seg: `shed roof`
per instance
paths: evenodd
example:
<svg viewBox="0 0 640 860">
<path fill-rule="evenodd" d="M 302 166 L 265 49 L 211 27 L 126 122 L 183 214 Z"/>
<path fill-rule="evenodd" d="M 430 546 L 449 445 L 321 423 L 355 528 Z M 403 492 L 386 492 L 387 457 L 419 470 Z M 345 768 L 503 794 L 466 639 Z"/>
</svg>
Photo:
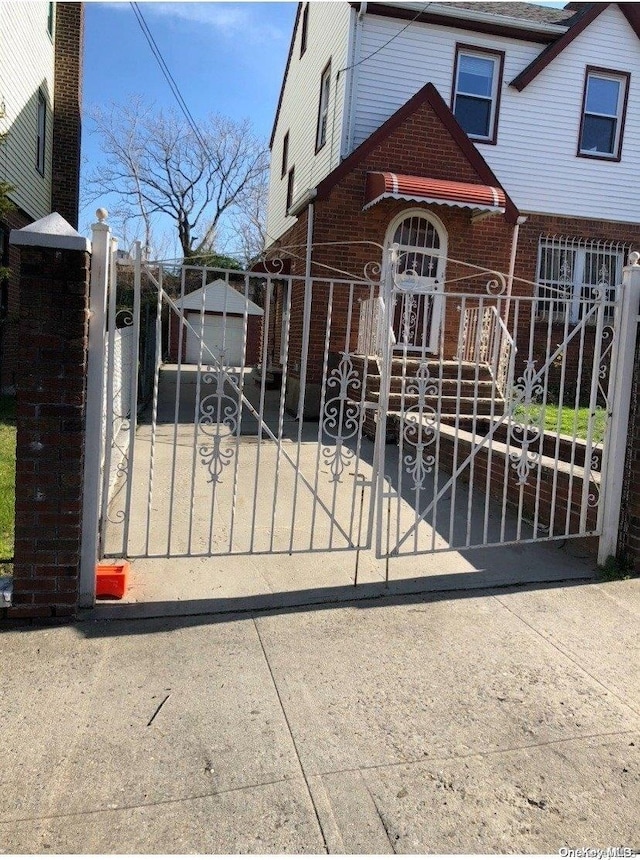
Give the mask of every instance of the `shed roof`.
<svg viewBox="0 0 640 860">
<path fill-rule="evenodd" d="M 209 312 L 234 315 L 243 315 L 246 311 L 248 315 L 263 315 L 263 309 L 223 280 L 219 279 L 195 290 L 176 302 L 178 307 L 184 310 L 202 311 L 203 305 L 203 291 L 204 293 L 204 311 Z"/>
</svg>

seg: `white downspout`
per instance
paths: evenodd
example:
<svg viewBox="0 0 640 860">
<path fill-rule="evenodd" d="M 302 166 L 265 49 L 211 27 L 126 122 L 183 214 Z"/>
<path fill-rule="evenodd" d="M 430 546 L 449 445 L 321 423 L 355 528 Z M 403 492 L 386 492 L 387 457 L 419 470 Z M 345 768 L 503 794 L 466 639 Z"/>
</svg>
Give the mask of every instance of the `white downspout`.
<svg viewBox="0 0 640 860">
<path fill-rule="evenodd" d="M 300 373 L 300 389 L 298 401 L 298 407 L 296 419 L 301 422 L 303 421 L 309 342 L 312 295 L 312 283 L 311 274 L 314 219 L 314 204 L 310 201 L 307 211 L 307 226 L 305 272 L 305 285 L 303 321 L 302 347 Z"/>
<path fill-rule="evenodd" d="M 505 307 L 505 324 L 508 329 L 509 321 L 510 305 L 511 301 L 514 277 L 520 226 L 524 224 L 527 220 L 527 216 L 518 216 L 513 229 L 512 238 L 510 259 L 509 268 L 507 279 L 507 299 Z"/>
</svg>

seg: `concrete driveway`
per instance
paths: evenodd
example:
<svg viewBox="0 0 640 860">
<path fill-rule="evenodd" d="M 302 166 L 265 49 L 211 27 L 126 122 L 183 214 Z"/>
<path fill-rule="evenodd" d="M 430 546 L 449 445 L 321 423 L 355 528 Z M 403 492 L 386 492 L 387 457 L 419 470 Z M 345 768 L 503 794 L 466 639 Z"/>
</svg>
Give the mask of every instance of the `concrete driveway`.
<svg viewBox="0 0 640 860">
<path fill-rule="evenodd" d="M 485 503 L 481 493 L 466 505 L 468 486 L 461 482 L 455 516 L 450 519 L 451 491 L 439 503 L 441 527 L 432 529 L 429 518 L 417 528 L 415 555 L 413 538 L 390 563 L 365 548 L 357 556 L 348 543 L 356 543 L 362 506 L 361 543 L 365 542 L 371 490 L 354 487 L 355 460 L 346 470 L 343 483 L 333 484 L 319 439 L 318 424 L 308 420 L 301 427 L 291 415 L 279 412 L 280 391 L 265 391 L 264 420 L 277 436 L 281 424 L 281 446 L 266 438 L 258 445 L 256 421 L 244 406 L 239 438 L 233 444 L 222 482 L 214 485 L 202 462 L 201 445 L 210 441 L 197 423 L 200 400 L 216 388 L 211 380 L 199 386 L 196 368 L 166 365 L 161 372 L 155 427 L 150 423 L 151 413 L 140 423 L 136 441 L 128 553 L 134 559 L 130 587 L 123 603 L 98 609 L 102 617 L 140 617 L 296 606 L 430 590 L 479 588 L 506 584 L 593 578 L 595 571 L 595 547 L 569 542 L 506 545 L 499 548 L 432 553 L 428 548 L 442 549 L 481 541 L 487 522 L 489 542 L 531 537 L 531 527 L 508 512 L 505 523 L 500 502 Z M 110 554 L 120 555 L 125 518 L 122 514 L 124 491 L 113 500 L 105 547 Z M 408 525 L 416 519 L 416 498 L 405 486 L 398 510 L 392 502 L 390 533 L 403 517 Z M 373 458 L 373 442 L 364 438 L 357 470 L 370 480 Z M 253 406 L 259 409 L 260 391 L 247 371 L 243 388 Z M 397 474 L 398 447 L 387 445 L 387 466 L 391 475 Z M 428 501 L 433 491 L 429 485 L 422 494 Z M 440 484 L 449 478 L 441 471 Z M 354 588 L 357 566 L 358 589 Z"/>
<path fill-rule="evenodd" d="M 638 813 L 640 806 L 640 580 L 397 597 L 296 610 L 132 621 L 87 621 L 69 627 L 10 627 L 0 639 L 3 766 L 0 770 L 0 853 L 555 853 L 562 847 L 640 847 Z"/>
</svg>

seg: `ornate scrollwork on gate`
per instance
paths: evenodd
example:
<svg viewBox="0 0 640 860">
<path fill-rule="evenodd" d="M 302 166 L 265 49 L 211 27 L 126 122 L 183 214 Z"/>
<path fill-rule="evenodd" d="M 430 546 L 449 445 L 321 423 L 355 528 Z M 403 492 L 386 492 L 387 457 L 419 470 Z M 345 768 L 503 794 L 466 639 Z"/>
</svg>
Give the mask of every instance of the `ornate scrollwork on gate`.
<svg viewBox="0 0 640 860">
<path fill-rule="evenodd" d="M 436 410 L 426 402 L 429 396 L 436 396 L 438 391 L 436 381 L 431 378 L 427 361 L 422 361 L 413 380 L 405 389 L 405 395 L 418 395 L 417 403 L 405 410 L 403 420 L 402 437 L 414 450 L 404 456 L 403 461 L 413 481 L 413 490 L 423 489 L 426 476 L 431 472 L 435 463 L 435 455 L 428 453 L 429 447 L 436 441 L 438 424 Z"/>
<path fill-rule="evenodd" d="M 362 383 L 349 354 L 342 351 L 339 366 L 332 371 L 327 380 L 327 389 L 339 389 L 334 396 L 326 400 L 322 417 L 322 432 L 335 441 L 333 447 L 327 445 L 323 446 L 323 456 L 331 471 L 331 483 L 340 483 L 344 470 L 352 463 L 356 452 L 346 445 L 347 440 L 358 437 L 361 421 L 361 404 L 351 396 L 350 391 L 358 391 L 361 387 Z"/>
<path fill-rule="evenodd" d="M 523 415 L 523 420 L 516 419 L 509 426 L 510 438 L 520 446 L 520 450 L 512 451 L 509 455 L 517 475 L 519 484 L 526 486 L 530 472 L 540 463 L 540 452 L 531 450 L 532 446 L 539 441 L 542 434 L 541 417 L 540 410 L 536 408 L 536 398 L 543 393 L 543 387 L 535 370 L 535 360 L 528 359 L 526 365 L 525 370 L 514 387 L 515 399 L 517 403 L 517 408 Z"/>
<path fill-rule="evenodd" d="M 200 404 L 199 429 L 212 440 L 200 446 L 201 463 L 206 466 L 209 472 L 208 482 L 220 483 L 223 470 L 233 459 L 235 448 L 230 442 L 237 435 L 240 404 L 238 399 L 225 391 L 225 383 L 232 383 L 238 386 L 238 377 L 230 373 L 224 363 L 224 354 L 222 352 L 218 369 L 212 370 L 209 366 L 201 378 L 204 384 L 214 383 L 215 388 L 214 392 L 203 397 Z"/>
<path fill-rule="evenodd" d="M 402 320 L 402 343 L 412 344 L 416 331 L 418 315 L 418 297 L 410 293 L 405 293 L 403 297 Z"/>
<path fill-rule="evenodd" d="M 373 282 L 379 281 L 382 271 L 382 267 L 379 261 L 372 260 L 366 263 L 363 268 L 363 273 L 366 280 Z"/>
</svg>

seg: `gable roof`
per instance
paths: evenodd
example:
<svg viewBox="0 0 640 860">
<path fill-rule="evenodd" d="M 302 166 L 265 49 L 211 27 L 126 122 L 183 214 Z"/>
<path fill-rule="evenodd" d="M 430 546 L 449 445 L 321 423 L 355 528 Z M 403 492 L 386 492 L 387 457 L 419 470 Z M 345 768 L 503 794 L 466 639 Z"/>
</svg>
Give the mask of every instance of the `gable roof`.
<svg viewBox="0 0 640 860">
<path fill-rule="evenodd" d="M 590 3 L 585 5 L 585 10 L 577 16 L 563 35 L 554 42 L 546 47 L 532 62 L 511 81 L 510 85 L 520 92 L 548 65 L 609 6 L 616 5 L 624 15 L 636 34 L 640 39 L 640 14 L 639 3 Z"/>
<path fill-rule="evenodd" d="M 568 7 L 561 9 L 548 6 L 542 6 L 528 2 L 483 2 L 483 0 L 456 0 L 455 7 L 472 11 L 481 12 L 529 21 L 551 24 L 565 24 L 576 15 L 576 11 Z"/>
<path fill-rule="evenodd" d="M 197 289 L 175 302 L 177 307 L 185 310 L 202 311 L 204 293 L 204 311 L 223 314 L 225 312 L 230 315 L 244 315 L 246 306 L 248 315 L 263 315 L 263 309 L 220 278 L 202 287 Z"/>
<path fill-rule="evenodd" d="M 482 183 L 502 190 L 505 194 L 505 218 L 514 224 L 519 214 L 515 205 L 487 163 L 463 130 L 433 84 L 429 82 L 390 117 L 326 177 L 317 186 L 316 200 L 321 200 L 327 197 L 335 186 L 409 117 L 425 103 L 429 105 L 450 135 L 458 149 L 471 166 Z"/>
<path fill-rule="evenodd" d="M 525 2 L 460 2 L 436 1 L 424 5 L 422 9 L 416 9 L 417 3 L 372 2 L 366 6 L 366 14 L 386 17 L 420 23 L 432 24 L 543 43 L 553 42 L 561 35 L 576 15 L 575 10 L 555 9 Z M 349 4 L 359 11 L 364 4 L 353 1 Z"/>
</svg>

